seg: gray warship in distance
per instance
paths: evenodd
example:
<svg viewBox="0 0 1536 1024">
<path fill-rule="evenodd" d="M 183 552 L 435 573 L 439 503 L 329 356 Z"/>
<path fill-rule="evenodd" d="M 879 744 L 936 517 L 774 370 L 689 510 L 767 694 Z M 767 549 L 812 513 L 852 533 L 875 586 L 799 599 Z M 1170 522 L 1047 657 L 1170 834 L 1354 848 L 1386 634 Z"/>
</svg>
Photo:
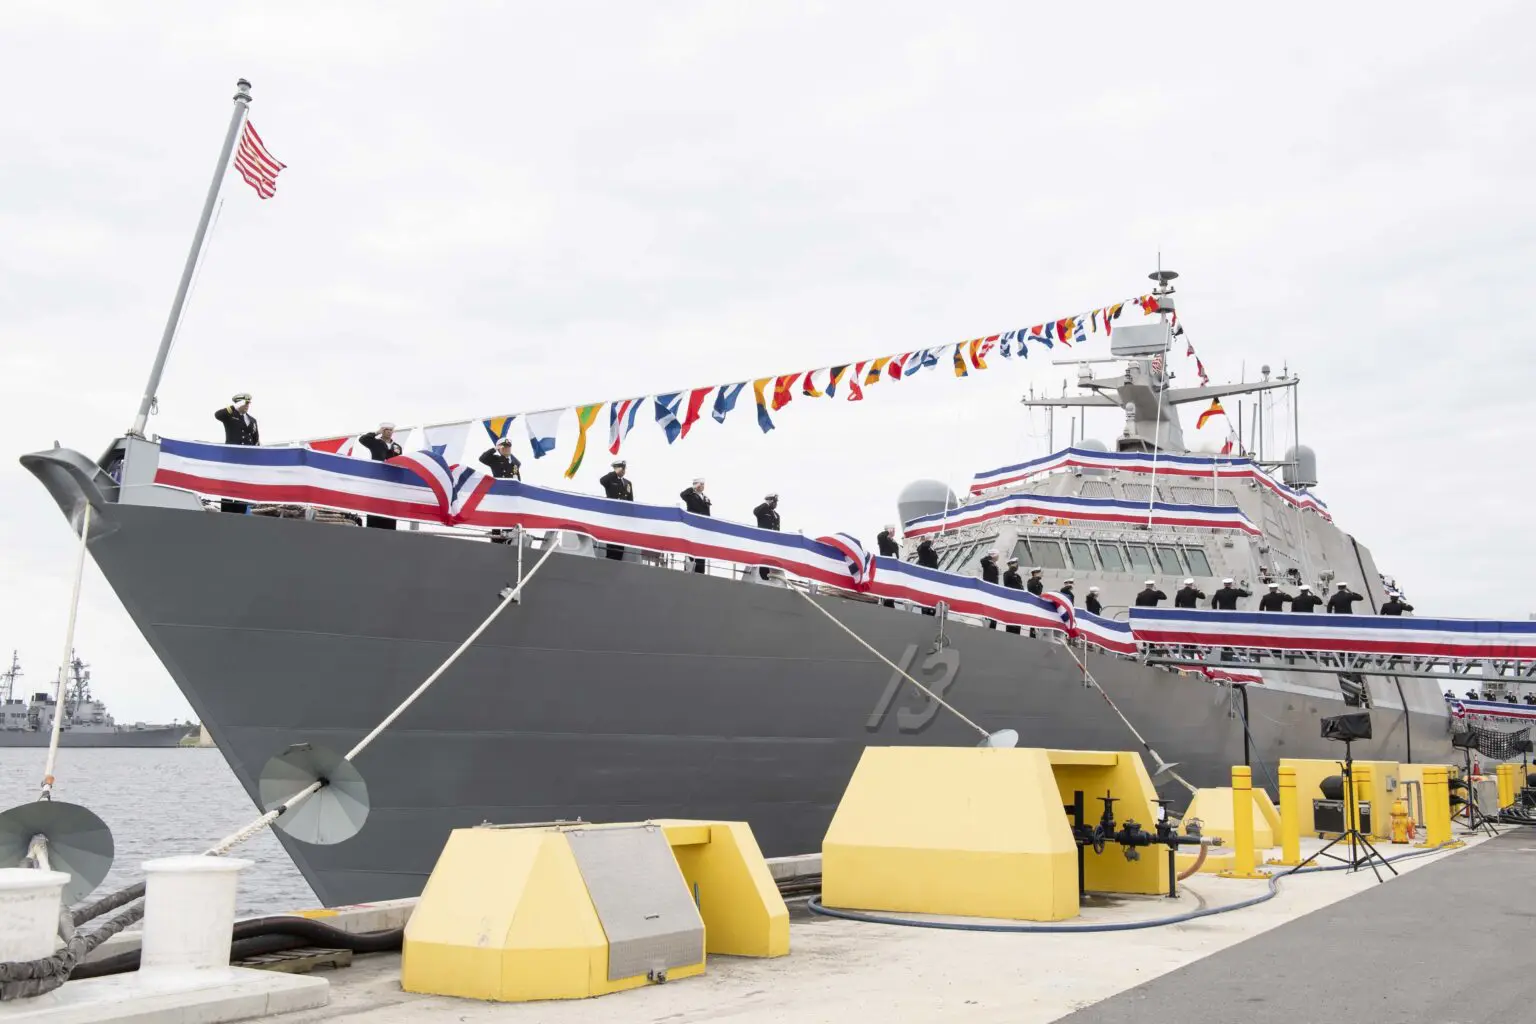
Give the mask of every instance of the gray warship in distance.
<svg viewBox="0 0 1536 1024">
<path fill-rule="evenodd" d="M 71 660 L 60 731 L 60 747 L 160 748 L 177 746 L 193 729 L 190 725 L 137 723 L 130 725 L 117 724 L 102 702 L 91 695 L 89 667 L 76 655 Z M 11 665 L 0 677 L 0 748 L 21 747 L 48 747 L 57 706 L 54 694 L 43 692 L 34 693 L 29 701 L 23 701 L 16 693 L 16 684 L 22 674 L 18 654 L 14 651 Z"/>
<path fill-rule="evenodd" d="M 372 807 L 359 834 L 336 845 L 312 845 L 278 834 L 320 899 L 330 905 L 417 895 L 451 829 L 487 822 L 630 821 L 665 816 L 747 820 L 767 856 L 815 852 L 863 748 L 883 744 L 974 745 L 976 733 L 899 677 L 793 591 L 804 584 L 718 564 L 707 575 L 631 550 L 617 562 L 587 538 L 559 533 L 502 545 L 470 530 L 357 529 L 313 515 L 221 514 L 197 495 L 152 484 L 159 446 L 136 435 L 117 440 L 99 461 L 60 447 L 22 457 L 77 529 L 90 503 L 88 550 L 254 801 L 267 759 L 301 741 L 345 752 L 396 707 L 482 620 L 530 552 L 559 545 L 517 607 L 500 617 L 438 682 L 357 758 Z M 1121 618 L 1146 578 L 1170 594 L 1190 575 L 1208 588 L 1227 575 L 1251 585 L 1276 577 L 1323 588 L 1347 580 L 1374 611 L 1386 593 L 1369 551 L 1322 516 L 1299 510 L 1245 481 L 1195 488 L 1141 474 L 1063 470 L 1026 481 L 1014 490 L 1147 499 L 1149 484 L 1176 501 L 1241 505 L 1262 537 L 1191 528 L 1145 529 L 1016 518 L 944 534 L 937 547 L 948 570 L 969 574 L 990 547 L 1044 568 L 1050 590 L 1070 573 L 1080 596 L 1097 584 L 1108 615 Z M 1355 757 L 1445 761 L 1451 755 L 1449 714 L 1434 680 L 1265 668 L 1263 685 L 1226 687 L 1197 675 L 1087 648 L 1085 664 L 1135 728 L 1193 785 L 1227 785 L 1231 765 L 1252 761 L 1256 784 L 1271 786 L 1279 757 L 1338 757 L 1338 746 L 1320 738 L 1318 718 L 1368 706 L 1375 739 L 1356 744 Z M 988 730 L 1016 729 L 1022 746 L 1126 750 L 1138 744 L 1062 643 L 837 593 L 813 597 L 857 634 Z M 1183 452 L 1180 405 L 1297 384 L 1295 377 L 1218 387 L 1172 388 L 1166 373 L 1167 313 L 1159 345 L 1136 347 L 1136 332 L 1117 328 L 1124 374 L 1095 380 L 1084 367 L 1085 397 L 1037 400 L 1034 405 L 1090 403 L 1127 411 L 1119 450 Z M 954 504 L 945 485 L 918 481 L 898 501 L 902 521 Z M 1312 454 L 1298 446 L 1283 463 L 1293 487 L 1315 484 Z M 1177 808 L 1186 794 L 1169 772 L 1155 779 Z M 1171 274 L 1158 273 L 1160 294 L 1171 309 Z"/>
</svg>

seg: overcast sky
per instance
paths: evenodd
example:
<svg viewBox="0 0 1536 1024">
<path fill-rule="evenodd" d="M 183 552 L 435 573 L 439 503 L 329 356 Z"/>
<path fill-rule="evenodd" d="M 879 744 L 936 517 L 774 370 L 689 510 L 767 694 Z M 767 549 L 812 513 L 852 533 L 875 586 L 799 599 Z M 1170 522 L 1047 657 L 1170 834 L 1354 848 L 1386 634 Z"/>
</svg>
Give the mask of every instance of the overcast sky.
<svg viewBox="0 0 1536 1024">
<path fill-rule="evenodd" d="M 324 435 L 392 419 L 400 425 L 646 394 L 947 343 L 1067 315 L 1144 291 L 1158 254 L 1179 273 L 1180 316 L 1215 381 L 1287 366 L 1301 375 L 1302 440 L 1318 450 L 1321 497 L 1424 613 L 1522 618 L 1535 609 L 1523 436 L 1533 358 L 1522 300 L 1536 256 L 1531 40 L 1536 11 L 1520 3 L 1355 5 L 897 3 L 391 4 L 12 3 L 0 44 L 0 394 L 4 411 L 0 649 L 19 649 L 33 689 L 55 670 L 64 630 L 74 541 L 60 513 L 15 457 L 58 441 L 96 456 L 132 420 L 242 75 L 254 83 L 253 121 L 286 169 L 266 203 L 232 176 L 150 428 L 167 437 L 222 439 L 212 411 L 249 389 L 265 440 Z M 1075 372 L 1040 352 L 959 382 L 947 371 L 874 391 L 864 404 L 793 402 L 763 436 L 747 399 L 723 428 L 708 422 L 670 449 L 646 415 L 626 449 L 639 501 L 671 502 L 694 475 L 706 476 L 717 514 L 745 519 L 766 489 L 779 491 L 786 528 L 872 534 L 894 515 L 894 494 L 916 476 L 963 483 L 975 470 L 1047 452 L 1044 422 L 1017 405 L 1031 385 L 1056 391 Z M 88 571 L 76 643 L 120 721 L 190 713 L 95 568 Z M 570 450 L 570 435 L 525 477 L 556 485 Z M 573 487 L 593 491 L 607 455 L 597 444 Z M 1119 413 L 1090 416 L 1086 433 L 1112 440 Z M 1175 352 L 1179 384 L 1195 384 L 1193 367 Z"/>
</svg>

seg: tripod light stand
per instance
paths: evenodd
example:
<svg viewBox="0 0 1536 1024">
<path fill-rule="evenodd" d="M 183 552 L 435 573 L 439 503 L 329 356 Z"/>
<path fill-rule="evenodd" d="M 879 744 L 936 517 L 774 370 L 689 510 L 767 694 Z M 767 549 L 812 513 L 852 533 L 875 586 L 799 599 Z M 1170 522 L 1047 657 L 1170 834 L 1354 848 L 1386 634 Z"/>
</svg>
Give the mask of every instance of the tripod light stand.
<svg viewBox="0 0 1536 1024">
<path fill-rule="evenodd" d="M 1322 738 L 1344 742 L 1345 756 L 1342 766 L 1345 829 L 1341 834 L 1286 874 L 1298 872 L 1321 857 L 1347 864 L 1351 873 L 1369 865 L 1378 881 L 1382 880 L 1380 868 L 1384 867 L 1395 876 L 1398 872 L 1378 851 L 1359 827 L 1359 810 L 1353 770 L 1352 742 L 1357 739 L 1371 739 L 1372 733 L 1369 711 L 1321 719 Z M 1349 855 L 1347 859 L 1327 852 L 1334 846 L 1348 840 Z"/>
</svg>

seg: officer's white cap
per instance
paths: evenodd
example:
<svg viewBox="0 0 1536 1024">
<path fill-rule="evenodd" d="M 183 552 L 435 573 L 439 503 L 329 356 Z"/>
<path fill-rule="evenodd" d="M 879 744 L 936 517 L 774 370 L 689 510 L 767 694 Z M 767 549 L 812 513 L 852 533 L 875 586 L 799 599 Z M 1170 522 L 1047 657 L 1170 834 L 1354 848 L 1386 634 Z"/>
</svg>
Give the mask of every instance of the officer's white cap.
<svg viewBox="0 0 1536 1024">
<path fill-rule="evenodd" d="M 395 424 L 391 422 L 386 421 L 380 423 L 378 429 L 380 430 L 395 429 Z"/>
<path fill-rule="evenodd" d="M 704 478 L 693 478 L 693 485 L 697 486 L 705 483 Z"/>
<path fill-rule="evenodd" d="M 241 402 L 251 401 L 251 395 L 246 392 L 241 392 L 236 394 L 232 398 L 232 402 L 237 404 Z"/>
<path fill-rule="evenodd" d="M 496 447 L 510 447 L 512 444 L 510 438 L 501 438 L 496 443 Z"/>
</svg>

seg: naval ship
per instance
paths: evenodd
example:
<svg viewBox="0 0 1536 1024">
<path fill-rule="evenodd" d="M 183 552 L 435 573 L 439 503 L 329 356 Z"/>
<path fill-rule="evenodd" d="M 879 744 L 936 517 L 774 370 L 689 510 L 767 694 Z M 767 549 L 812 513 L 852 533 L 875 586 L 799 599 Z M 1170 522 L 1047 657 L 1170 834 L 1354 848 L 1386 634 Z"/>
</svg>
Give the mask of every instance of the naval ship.
<svg viewBox="0 0 1536 1024">
<path fill-rule="evenodd" d="M 145 436 L 124 436 L 97 459 L 60 447 L 22 457 L 77 530 L 89 503 L 88 551 L 255 803 L 266 762 L 295 742 L 346 751 L 392 711 L 486 616 L 525 555 L 557 545 L 519 605 L 496 620 L 439 681 L 357 758 L 371 807 L 360 833 L 336 845 L 311 845 L 277 833 L 319 898 L 332 905 L 418 895 L 450 830 L 488 822 L 629 821 L 668 816 L 749 821 L 766 856 L 815 852 L 861 753 L 868 744 L 975 745 L 975 732 L 900 677 L 805 601 L 802 582 L 719 564 L 703 575 L 630 549 L 617 561 L 589 539 L 551 533 L 507 545 L 470 530 L 359 529 L 343 517 L 223 514 L 197 494 L 153 483 L 159 445 Z M 986 730 L 1016 729 L 1021 746 L 1135 750 L 1127 721 L 1176 769 L 1156 776 L 1161 794 L 1181 806 L 1182 784 L 1226 785 L 1232 764 L 1253 763 L 1256 784 L 1271 784 L 1279 757 L 1337 757 L 1337 745 L 1320 738 L 1319 717 L 1367 708 L 1375 739 L 1356 744 L 1355 757 L 1444 762 L 1451 756 L 1449 712 L 1433 680 L 1263 669 L 1262 684 L 1229 687 L 1172 666 L 1088 648 L 1079 656 L 1125 720 L 1085 681 L 1084 669 L 1059 639 L 1012 634 L 977 621 L 810 588 L 815 602 Z M 1110 496 L 1147 501 L 1150 487 L 1179 502 L 1241 506 L 1259 534 L 1008 518 L 939 534 L 941 566 L 972 575 L 982 553 L 995 548 L 1043 571 L 1052 590 L 1070 573 L 1080 598 L 1097 585 L 1108 616 L 1120 619 L 1148 579 L 1169 595 L 1191 577 L 1208 593 L 1225 577 L 1256 586 L 1275 579 L 1325 592 L 1346 581 L 1374 612 L 1386 596 L 1370 551 L 1326 517 L 1279 500 L 1273 490 L 1225 479 L 1203 486 L 1136 473 L 1065 470 L 1027 478 L 1000 492 Z M 1085 364 L 1082 395 L 1030 401 L 1123 408 L 1118 452 L 1187 452 L 1178 413 L 1187 404 L 1299 384 L 1296 378 L 1187 389 L 1172 386 L 1165 338 L 1150 351 L 1121 346 L 1118 374 L 1096 378 Z M 917 480 L 892 502 L 904 522 L 960 503 L 944 484 Z M 1303 491 L 1316 485 L 1315 457 L 1298 443 L 1283 461 L 1286 481 Z M 1170 274 L 1158 283 L 1171 310 Z"/>
<path fill-rule="evenodd" d="M 60 729 L 60 747 L 160 748 L 177 746 L 191 730 L 190 726 L 136 723 L 131 725 L 117 724 L 102 702 L 92 696 L 90 669 L 77 655 L 71 657 Z M 53 694 L 37 691 L 27 702 L 15 695 L 17 682 L 23 674 L 17 654 L 14 650 L 10 667 L 0 675 L 0 748 L 49 746 L 58 705 Z"/>
</svg>

